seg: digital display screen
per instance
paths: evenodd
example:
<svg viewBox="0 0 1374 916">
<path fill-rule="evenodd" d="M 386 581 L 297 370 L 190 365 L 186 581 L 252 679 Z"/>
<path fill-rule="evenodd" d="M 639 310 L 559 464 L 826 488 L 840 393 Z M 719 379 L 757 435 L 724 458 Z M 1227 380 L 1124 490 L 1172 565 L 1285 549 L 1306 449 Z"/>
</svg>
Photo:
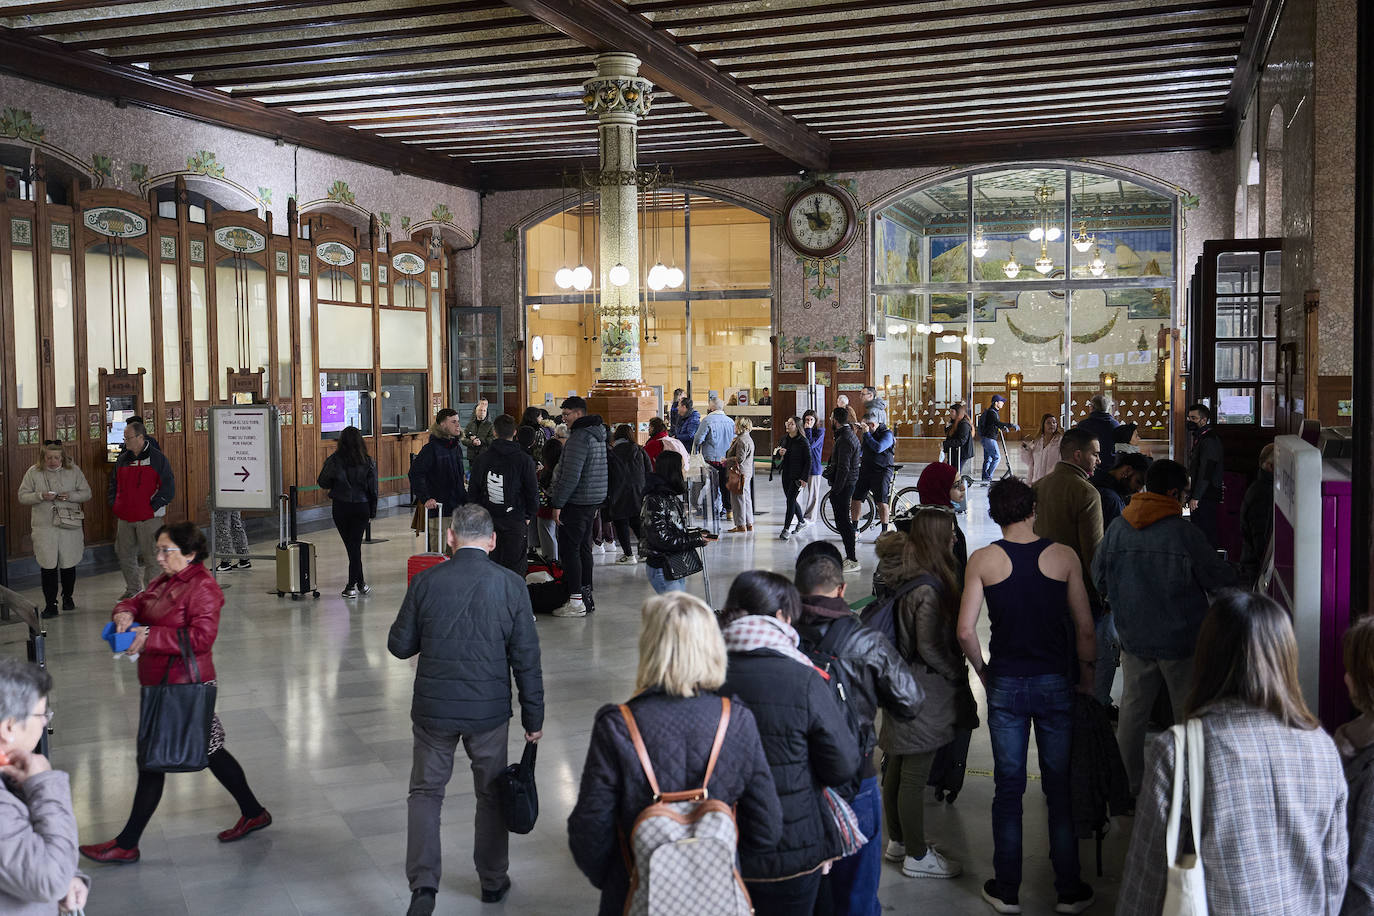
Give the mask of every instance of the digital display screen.
<svg viewBox="0 0 1374 916">
<path fill-rule="evenodd" d="M 349 426 L 362 427 L 362 408 L 364 392 L 349 390 L 321 392 L 321 433 L 337 433 Z"/>
</svg>

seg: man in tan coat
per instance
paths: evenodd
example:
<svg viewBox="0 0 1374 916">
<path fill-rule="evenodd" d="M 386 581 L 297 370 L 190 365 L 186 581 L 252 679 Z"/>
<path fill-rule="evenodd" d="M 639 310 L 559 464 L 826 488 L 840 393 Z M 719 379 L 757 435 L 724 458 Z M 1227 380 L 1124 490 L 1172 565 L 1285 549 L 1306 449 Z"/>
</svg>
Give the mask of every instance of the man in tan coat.
<svg viewBox="0 0 1374 916">
<path fill-rule="evenodd" d="M 1097 663 L 1095 673 L 1094 696 L 1105 705 L 1110 705 L 1110 693 L 1116 670 L 1116 637 L 1114 624 L 1094 586 L 1091 573 L 1093 558 L 1103 537 L 1101 497 L 1089 479 L 1095 473 L 1100 462 L 1100 443 L 1093 433 L 1079 426 L 1064 432 L 1060 444 L 1060 459 L 1050 473 L 1035 483 L 1036 505 L 1035 534 L 1072 548 L 1080 558 L 1097 634 Z"/>
</svg>

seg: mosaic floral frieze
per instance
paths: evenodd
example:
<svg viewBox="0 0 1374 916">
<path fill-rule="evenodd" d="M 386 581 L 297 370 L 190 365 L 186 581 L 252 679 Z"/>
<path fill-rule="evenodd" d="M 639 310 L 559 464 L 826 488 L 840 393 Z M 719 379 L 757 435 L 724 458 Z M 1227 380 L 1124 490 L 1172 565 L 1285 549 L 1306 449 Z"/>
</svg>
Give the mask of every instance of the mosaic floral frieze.
<svg viewBox="0 0 1374 916">
<path fill-rule="evenodd" d="M 408 231 L 411 224 L 411 218 L 408 216 L 402 216 L 400 222 L 401 228 L 403 232 Z"/>
<path fill-rule="evenodd" d="M 187 157 L 186 164 L 186 169 L 190 172 L 215 178 L 224 178 L 224 165 L 218 162 L 215 151 L 201 150 Z"/>
<path fill-rule="evenodd" d="M 453 224 L 453 215 L 450 209 L 446 204 L 440 203 L 434 207 L 431 214 L 433 219 L 443 223 Z"/>
<path fill-rule="evenodd" d="M 147 230 L 147 220 L 140 215 L 126 209 L 115 207 L 100 207 L 84 211 L 83 224 L 89 229 L 99 234 L 115 238 L 132 238 L 144 235 Z"/>
<path fill-rule="evenodd" d="M 112 177 L 114 169 L 112 157 L 97 153 L 92 155 L 91 159 L 92 163 L 92 171 L 94 175 L 101 179 L 108 179 Z"/>
<path fill-rule="evenodd" d="M 272 203 L 272 188 L 259 186 L 257 190 L 257 195 L 261 204 L 269 208 Z"/>
<path fill-rule="evenodd" d="M 0 113 L 0 136 L 13 138 L 35 143 L 43 142 L 45 133 L 44 128 L 33 121 L 31 112 L 27 110 L 5 107 Z"/>
<path fill-rule="evenodd" d="M 132 180 L 137 183 L 142 183 L 148 178 L 150 171 L 149 164 L 134 162 L 129 163 L 129 170 Z"/>
<path fill-rule="evenodd" d="M 381 211 L 378 215 L 378 220 L 382 231 L 390 231 L 392 222 L 390 213 L 386 211 Z"/>
</svg>

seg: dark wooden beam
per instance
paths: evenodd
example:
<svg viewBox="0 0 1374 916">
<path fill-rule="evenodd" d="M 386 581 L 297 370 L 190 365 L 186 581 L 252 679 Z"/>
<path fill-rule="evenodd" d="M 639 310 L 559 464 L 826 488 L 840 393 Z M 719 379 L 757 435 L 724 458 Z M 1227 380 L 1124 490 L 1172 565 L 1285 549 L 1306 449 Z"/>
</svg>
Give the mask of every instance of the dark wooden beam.
<svg viewBox="0 0 1374 916">
<path fill-rule="evenodd" d="M 267 107 L 251 101 L 233 99 L 223 93 L 193 87 L 182 81 L 154 76 L 140 70 L 115 65 L 92 53 L 67 51 L 59 44 L 43 39 L 15 37 L 9 30 L 0 29 L 0 67 L 17 75 L 96 96 L 117 99 L 144 107 L 249 133 L 279 139 L 353 160 L 453 185 L 477 188 L 477 175 L 465 161 L 437 155 L 314 119 Z"/>
<path fill-rule="evenodd" d="M 183 9 L 163 11 L 156 13 L 138 13 L 125 16 L 108 16 L 101 19 L 80 19 L 65 22 L 19 27 L 12 29 L 15 34 L 48 37 L 96 30 L 191 20 L 204 21 L 206 14 L 204 8 L 191 7 Z M 318 7 L 321 0 L 265 0 L 261 3 L 245 2 L 215 7 L 214 14 L 227 16 L 242 13 L 273 14 L 289 10 Z"/>
<path fill-rule="evenodd" d="M 656 84 L 704 112 L 809 169 L 826 169 L 829 142 L 773 106 L 655 28 L 644 17 L 630 13 L 617 0 L 506 0 L 511 6 L 520 9 L 594 50 L 632 52 L 642 61 L 641 73 Z"/>
<path fill-rule="evenodd" d="M 141 33 L 132 35 L 95 37 L 66 43 L 67 47 L 80 50 L 124 49 L 170 42 L 201 41 L 216 38 L 281 32 L 286 29 L 307 27 L 317 29 L 343 26 L 356 27 L 376 22 L 395 23 L 414 18 L 458 15 L 507 8 L 495 0 L 463 0 L 456 2 L 343 12 L 318 13 L 314 2 L 308 5 L 309 12 L 298 16 L 278 16 L 261 13 L 256 4 L 245 4 L 242 11 L 263 15 L 260 21 Z M 187 20 L 205 21 L 205 10 L 183 10 L 65 25 L 64 32 L 83 32 L 136 28 Z M 286 43 L 266 42 L 256 44 L 246 43 L 236 47 L 241 51 L 267 48 Z M 375 39 L 390 30 L 361 30 L 355 40 Z M 112 60 L 138 60 L 155 59 L 156 55 L 139 58 L 137 54 L 106 54 Z M 198 49 L 206 53 L 223 53 L 227 46 L 218 45 Z M 55 30 L 38 28 L 37 32 L 46 37 L 62 33 Z M 161 52 L 161 57 L 186 56 L 187 51 Z M 217 20 L 226 17 L 225 8 L 218 7 L 213 11 Z"/>
<path fill-rule="evenodd" d="M 1283 5 L 1282 0 L 1254 0 L 1241 42 L 1231 88 L 1225 107 L 1226 113 L 1234 128 L 1238 130 L 1245 106 L 1257 85 L 1269 42 L 1275 29 L 1280 11 Z"/>
</svg>

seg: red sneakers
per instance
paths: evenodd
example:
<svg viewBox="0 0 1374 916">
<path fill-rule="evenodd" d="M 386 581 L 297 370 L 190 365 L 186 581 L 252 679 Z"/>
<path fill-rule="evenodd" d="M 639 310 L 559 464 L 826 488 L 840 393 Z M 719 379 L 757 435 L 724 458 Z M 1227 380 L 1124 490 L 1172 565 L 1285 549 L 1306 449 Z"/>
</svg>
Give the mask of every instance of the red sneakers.
<svg viewBox="0 0 1374 916">
<path fill-rule="evenodd" d="M 116 864 L 131 864 L 140 860 L 140 853 L 137 847 L 127 850 L 121 848 L 117 846 L 116 840 L 111 840 L 103 843 L 79 846 L 79 853 L 96 862 Z"/>
<path fill-rule="evenodd" d="M 218 839 L 222 842 L 232 842 L 240 839 L 252 832 L 265 828 L 272 823 L 272 817 L 267 810 L 263 809 L 261 813 L 251 818 L 241 817 L 235 826 L 218 834 Z"/>
</svg>

